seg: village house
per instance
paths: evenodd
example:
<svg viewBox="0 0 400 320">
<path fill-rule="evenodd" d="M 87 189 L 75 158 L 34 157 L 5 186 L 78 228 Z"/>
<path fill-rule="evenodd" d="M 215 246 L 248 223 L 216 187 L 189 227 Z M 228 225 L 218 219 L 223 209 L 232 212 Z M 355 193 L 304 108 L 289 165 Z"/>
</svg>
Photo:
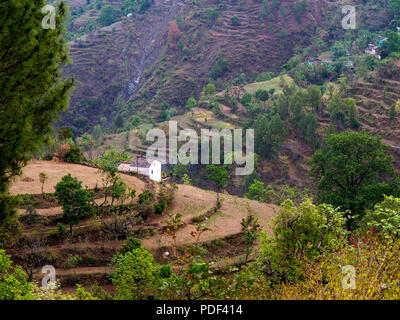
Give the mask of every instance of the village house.
<svg viewBox="0 0 400 320">
<path fill-rule="evenodd" d="M 368 43 L 368 49 L 367 47 L 364 51 L 365 54 L 376 56 L 375 57 L 380 60 L 381 59 L 380 52 L 381 52 L 381 48 L 378 46 L 374 44 L 370 43 L 369 45 Z"/>
<path fill-rule="evenodd" d="M 162 178 L 162 165 L 160 161 L 156 160 L 139 157 L 137 157 L 130 163 L 121 163 L 118 168 L 119 171 L 124 172 L 136 172 L 139 174 L 147 176 L 152 180 L 157 182 L 161 182 Z"/>
</svg>

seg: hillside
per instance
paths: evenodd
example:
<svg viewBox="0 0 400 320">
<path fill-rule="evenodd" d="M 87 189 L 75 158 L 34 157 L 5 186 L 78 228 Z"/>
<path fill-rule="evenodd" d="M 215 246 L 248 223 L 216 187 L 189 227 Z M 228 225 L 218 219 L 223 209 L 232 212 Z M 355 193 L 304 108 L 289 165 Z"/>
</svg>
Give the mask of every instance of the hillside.
<svg viewBox="0 0 400 320">
<path fill-rule="evenodd" d="M 45 250 L 47 257 L 56 268 L 64 290 L 78 282 L 90 286 L 94 279 L 108 287 L 108 282 L 106 274 L 113 270 L 108 267 L 110 259 L 123 244 L 126 240 L 106 237 L 101 231 L 105 227 L 101 221 L 112 222 L 114 218 L 110 215 L 103 215 L 100 220 L 96 217 L 86 219 L 74 228 L 74 239 L 72 243 L 58 233 L 60 223 L 62 223 L 62 208 L 55 202 L 40 197 L 41 185 L 37 178 L 38 172 L 45 172 L 49 178 L 45 185 L 45 192 L 53 192 L 54 183 L 59 181 L 61 177 L 69 173 L 77 177 L 90 188 L 96 187 L 101 177 L 95 168 L 78 165 L 41 161 L 34 161 L 25 168 L 20 180 L 14 182 L 11 188 L 13 192 L 23 196 L 30 193 L 31 197 L 25 200 L 25 204 L 31 202 L 39 216 L 31 221 L 22 206 L 19 211 L 24 228 L 24 238 L 41 236 L 41 250 Z M 269 224 L 278 210 L 277 206 L 241 198 L 226 194 L 222 195 L 222 206 L 216 213 L 212 213 L 216 196 L 214 192 L 202 190 L 191 186 L 179 185 L 174 198 L 168 209 L 169 214 L 181 214 L 185 225 L 177 234 L 177 248 L 183 248 L 195 241 L 191 233 L 197 229 L 193 218 L 204 216 L 208 218 L 204 222 L 212 231 L 205 232 L 201 239 L 205 246 L 211 250 L 208 258 L 218 263 L 223 263 L 227 259 L 238 259 L 243 253 L 243 241 L 240 236 L 241 232 L 240 221 L 250 213 L 257 217 L 263 228 L 269 228 Z M 165 221 L 169 217 L 165 214 L 135 225 L 129 232 L 142 240 L 144 246 L 161 262 L 169 261 L 164 252 L 171 251 L 171 240 L 164 232 Z M 138 194 L 144 191 L 145 186 L 152 188 L 149 184 L 133 176 L 121 174 L 128 185 L 135 188 Z M 16 261 L 20 261 L 20 257 L 26 254 L 24 247 L 15 246 L 10 242 L 9 249 Z M 73 263 L 71 259 L 75 256 L 80 257 L 79 262 Z M 40 278 L 40 270 L 35 270 L 35 274 Z M 95 197 L 101 201 L 100 195 Z M 44 204 L 48 208 L 41 209 Z"/>
<path fill-rule="evenodd" d="M 291 1 L 283 1 L 279 3 L 286 8 L 284 16 L 279 12 L 278 8 L 272 9 L 271 16 L 260 20 L 260 9 L 263 3 L 250 0 L 236 2 L 207 0 L 194 2 L 180 0 L 162 1 L 156 0 L 145 13 L 130 17 L 123 17 L 121 21 L 81 37 L 70 43 L 70 52 L 73 63 L 65 70 L 66 74 L 74 74 L 78 82 L 69 110 L 62 118 L 62 124 L 73 126 L 78 133 L 89 131 L 105 116 L 107 127 L 120 114 L 126 123 L 134 113 L 147 121 L 158 120 L 160 103 L 167 102 L 181 112 L 190 94 L 198 95 L 208 80 L 210 70 L 219 56 L 227 61 L 227 67 L 222 76 L 222 80 L 231 80 L 243 73 L 250 79 L 254 72 L 279 71 L 281 67 L 291 56 L 295 48 L 309 45 L 315 29 L 323 23 L 330 3 L 323 1 L 308 1 L 308 10 L 297 20 L 293 9 L 295 3 Z M 168 35 L 171 23 L 178 19 L 178 14 L 182 18 L 179 43 L 174 43 Z M 214 21 L 206 11 L 210 8 L 214 8 L 217 16 Z M 233 26 L 231 20 L 234 16 L 238 21 Z"/>
</svg>

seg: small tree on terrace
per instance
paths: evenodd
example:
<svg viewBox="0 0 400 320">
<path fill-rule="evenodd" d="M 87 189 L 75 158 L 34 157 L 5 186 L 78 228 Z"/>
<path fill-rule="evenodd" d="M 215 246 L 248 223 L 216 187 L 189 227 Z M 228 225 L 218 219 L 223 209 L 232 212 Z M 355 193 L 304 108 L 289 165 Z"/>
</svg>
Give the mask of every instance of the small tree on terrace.
<svg viewBox="0 0 400 320">
<path fill-rule="evenodd" d="M 47 180 L 48 180 L 48 176 L 45 173 L 41 172 L 39 174 L 39 180 L 41 184 L 41 190 L 43 198 L 45 197 L 44 194 L 44 185 Z"/>
<path fill-rule="evenodd" d="M 93 197 L 91 191 L 82 188 L 82 182 L 77 180 L 77 178 L 73 178 L 70 173 L 69 175 L 64 176 L 60 182 L 55 186 L 56 196 L 59 202 L 63 209 L 63 217 L 68 223 L 70 227 L 70 234 L 72 238 L 73 226 L 79 223 L 82 218 L 87 217 L 93 214 Z"/>
<path fill-rule="evenodd" d="M 256 240 L 260 229 L 260 225 L 258 222 L 258 218 L 256 218 L 252 215 L 251 214 L 245 218 L 242 219 L 241 224 L 241 229 L 242 235 L 246 242 L 246 250 L 245 263 L 247 263 L 250 252 L 255 240 Z"/>
<path fill-rule="evenodd" d="M 217 194 L 217 208 L 221 207 L 220 206 L 220 198 L 219 194 L 221 190 L 222 189 L 226 187 L 229 179 L 229 175 L 226 169 L 226 165 L 207 165 L 206 169 L 208 173 L 208 180 L 209 180 L 215 183 L 215 187 Z"/>
</svg>

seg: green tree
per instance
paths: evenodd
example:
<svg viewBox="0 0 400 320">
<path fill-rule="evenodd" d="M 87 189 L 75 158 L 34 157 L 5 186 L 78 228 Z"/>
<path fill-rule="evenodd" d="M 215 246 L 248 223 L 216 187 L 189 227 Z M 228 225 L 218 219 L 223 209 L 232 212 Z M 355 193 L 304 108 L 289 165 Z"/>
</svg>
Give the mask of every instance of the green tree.
<svg viewBox="0 0 400 320">
<path fill-rule="evenodd" d="M 365 209 L 377 203 L 372 200 L 367 201 L 366 197 L 373 187 L 375 198 L 383 197 L 379 192 L 379 187 L 389 178 L 395 175 L 392 156 L 388 155 L 389 146 L 383 144 L 379 138 L 376 138 L 363 131 L 359 132 L 345 131 L 335 135 L 329 135 L 326 139 L 321 149 L 314 153 L 310 160 L 312 166 L 310 174 L 318 184 L 318 201 L 328 203 L 339 207 L 343 210 L 350 210 L 352 217 L 363 214 Z"/>
<path fill-rule="evenodd" d="M 272 199 L 274 194 L 274 190 L 269 185 L 266 189 L 264 186 L 264 183 L 258 179 L 254 179 L 252 184 L 248 187 L 248 192 L 244 194 L 244 196 L 250 199 L 255 200 L 262 202 L 270 202 Z"/>
<path fill-rule="evenodd" d="M 61 181 L 56 184 L 55 189 L 55 194 L 59 203 L 63 209 L 63 216 L 65 220 L 66 220 L 70 227 L 70 234 L 72 238 L 73 226 L 79 223 L 82 218 L 87 217 L 93 214 L 93 204 L 94 200 L 91 191 L 82 188 L 82 182 L 68 174 L 69 175 L 64 176 Z"/>
<path fill-rule="evenodd" d="M 396 114 L 395 105 L 393 105 L 390 107 L 389 113 L 389 117 L 392 121 L 396 116 Z"/>
<path fill-rule="evenodd" d="M 98 22 L 102 28 L 103 27 L 110 25 L 115 22 L 117 15 L 117 10 L 111 5 L 106 5 L 101 8 L 101 12 L 98 18 Z"/>
<path fill-rule="evenodd" d="M 260 225 L 258 222 L 258 218 L 256 218 L 252 215 L 251 214 L 245 218 L 242 218 L 241 225 L 241 232 L 244 239 L 246 243 L 246 250 L 245 263 L 247 263 L 249 255 L 250 255 L 252 246 L 257 238 L 260 230 Z"/>
<path fill-rule="evenodd" d="M 197 102 L 195 98 L 194 97 L 190 97 L 187 101 L 185 107 L 187 111 L 189 111 L 193 108 L 197 107 Z"/>
<path fill-rule="evenodd" d="M 211 70 L 210 71 L 210 77 L 214 79 L 216 79 L 222 76 L 223 74 L 227 69 L 227 60 L 220 57 L 213 63 Z"/>
<path fill-rule="evenodd" d="M 284 121 L 280 118 L 279 114 L 274 114 L 271 119 L 266 115 L 262 115 L 256 120 L 254 124 L 255 136 L 255 149 L 258 154 L 268 158 L 272 158 L 280 148 L 281 144 L 287 136 L 287 130 Z"/>
<path fill-rule="evenodd" d="M 208 180 L 214 182 L 216 191 L 217 193 L 217 208 L 219 208 L 220 204 L 220 198 L 219 194 L 221 190 L 222 189 L 226 187 L 229 179 L 229 175 L 227 170 L 226 169 L 226 165 L 207 165 L 206 170 L 208 174 Z"/>
<path fill-rule="evenodd" d="M 268 100 L 269 96 L 268 91 L 264 89 L 260 88 L 258 88 L 255 92 L 255 97 L 261 101 L 266 102 L 264 101 Z"/>
<path fill-rule="evenodd" d="M 0 243 L 15 231 L 17 226 L 15 209 L 16 201 L 9 196 L 8 192 L 10 180 L 20 173 L 22 168 L 50 137 L 52 129 L 51 124 L 58 114 L 68 103 L 68 92 L 74 81 L 61 76 L 61 67 L 67 63 L 67 51 L 64 38 L 64 32 L 67 9 L 64 3 L 60 2 L 57 6 L 55 29 L 44 29 L 41 23 L 45 15 L 41 11 L 47 2 L 39 0 L 34 3 L 30 0 L 16 0 L 14 1 L 1 1 L 0 8 L 0 139 Z"/>
<path fill-rule="evenodd" d="M 252 96 L 250 93 L 245 93 L 242 97 L 240 101 L 242 105 L 246 107 L 250 106 L 250 104 L 252 100 L 253 97 Z"/>
<path fill-rule="evenodd" d="M 314 205 L 311 199 L 306 198 L 297 208 L 290 199 L 281 204 L 281 208 L 278 214 L 274 220 L 272 228 L 273 236 L 269 236 L 267 232 L 261 231 L 261 239 L 258 251 L 257 264 L 258 268 L 266 275 L 272 277 L 285 281 L 298 279 L 300 275 L 301 264 L 304 259 L 315 259 L 322 255 L 335 249 L 339 242 L 343 240 L 346 233 L 344 228 L 345 220 L 343 213 L 326 204 Z"/>
<path fill-rule="evenodd" d="M 44 185 L 47 180 L 48 180 L 48 176 L 43 172 L 40 172 L 39 175 L 39 180 L 41 184 L 41 190 L 42 196 L 44 199 Z"/>
<path fill-rule="evenodd" d="M 0 249 L 0 300 L 31 300 L 32 296 L 31 292 L 32 288 L 31 284 L 27 282 L 25 273 L 20 266 L 13 266 L 13 262 L 11 261 L 10 256 L 6 254 L 5 250 Z"/>
<path fill-rule="evenodd" d="M 152 295 L 152 292 L 156 286 L 156 278 L 155 278 L 157 270 L 154 258 L 143 246 L 137 248 L 124 254 L 120 254 L 113 258 L 112 263 L 114 266 L 114 270 L 112 276 L 112 282 L 117 292 L 115 298 L 121 300 L 129 300 L 144 299 L 147 297 Z"/>
<path fill-rule="evenodd" d="M 322 96 L 321 91 L 317 86 L 313 85 L 307 87 L 306 92 L 308 96 L 309 101 L 313 110 L 316 111 L 318 111 L 321 103 L 321 100 Z"/>
</svg>

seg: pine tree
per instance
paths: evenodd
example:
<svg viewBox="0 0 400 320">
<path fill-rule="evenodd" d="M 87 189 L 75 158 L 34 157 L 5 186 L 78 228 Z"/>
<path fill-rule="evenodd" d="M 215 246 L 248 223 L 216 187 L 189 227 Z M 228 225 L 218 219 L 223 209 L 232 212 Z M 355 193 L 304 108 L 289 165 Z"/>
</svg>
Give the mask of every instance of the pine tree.
<svg viewBox="0 0 400 320">
<path fill-rule="evenodd" d="M 62 2 L 57 6 L 55 24 L 55 28 L 44 29 L 41 22 L 50 14 L 40 12 L 47 2 L 40 0 L 2 0 L 0 4 L 0 241 L 4 241 L 17 224 L 16 220 L 15 201 L 9 196 L 8 191 L 10 180 L 21 172 L 22 168 L 35 152 L 49 139 L 51 131 L 51 123 L 57 115 L 68 104 L 68 92 L 73 84 L 73 80 L 61 78 L 60 67 L 67 62 L 67 53 L 64 37 L 64 24 L 68 10 Z"/>
</svg>

